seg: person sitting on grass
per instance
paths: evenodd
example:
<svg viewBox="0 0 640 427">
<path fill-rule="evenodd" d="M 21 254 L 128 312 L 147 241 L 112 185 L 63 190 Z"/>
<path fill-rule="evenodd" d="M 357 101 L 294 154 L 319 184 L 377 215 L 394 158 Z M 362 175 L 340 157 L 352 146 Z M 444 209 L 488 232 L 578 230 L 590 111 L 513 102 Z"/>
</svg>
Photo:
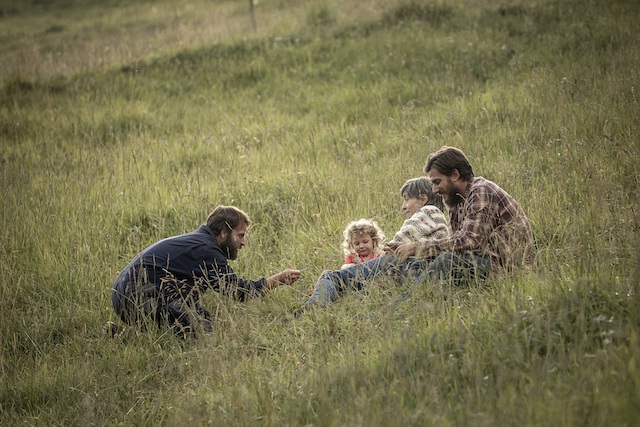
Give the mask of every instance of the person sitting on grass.
<svg viewBox="0 0 640 427">
<path fill-rule="evenodd" d="M 374 277 L 387 262 L 398 269 L 413 272 L 414 283 L 421 283 L 425 277 L 432 283 L 450 283 L 458 287 L 473 283 L 482 283 L 492 274 L 496 276 L 512 273 L 532 267 L 536 250 L 535 240 L 527 217 L 518 202 L 497 184 L 482 177 L 475 176 L 471 165 L 463 151 L 454 147 L 445 146 L 429 155 L 423 171 L 433 184 L 433 191 L 443 197 L 448 209 L 452 234 L 438 238 L 421 238 L 416 241 L 404 242 L 392 241 L 385 244 L 385 256 L 346 270 L 351 270 L 349 275 L 323 274 L 319 279 L 313 294 L 302 309 L 330 303 L 348 284 L 359 283 L 357 277 Z M 426 261 L 426 266 L 420 260 Z"/>
<path fill-rule="evenodd" d="M 424 170 L 433 184 L 434 191 L 443 197 L 448 208 L 452 234 L 438 239 L 421 239 L 410 242 L 392 242 L 387 245 L 388 251 L 402 263 L 412 259 L 434 259 L 427 268 L 427 275 L 432 282 L 445 281 L 458 285 L 485 281 L 490 274 L 501 275 L 515 272 L 532 266 L 536 248 L 533 234 L 527 217 L 518 202 L 496 183 L 479 176 L 475 176 L 471 165 L 463 151 L 454 147 L 444 146 L 437 151 L 429 155 Z"/>
<path fill-rule="evenodd" d="M 404 200 L 402 206 L 402 210 L 407 217 L 400 229 L 394 236 L 391 242 L 409 242 L 416 241 L 423 238 L 438 238 L 448 235 L 448 226 L 444 217 L 445 208 L 442 198 L 433 192 L 433 187 L 431 182 L 425 177 L 418 177 L 406 181 L 400 192 Z"/>
<path fill-rule="evenodd" d="M 353 265 L 362 263 L 378 257 L 382 255 L 385 236 L 377 223 L 370 219 L 363 218 L 349 223 L 343 232 L 344 240 L 342 244 L 345 256 L 345 261 L 341 268 L 347 268 Z"/>
<path fill-rule="evenodd" d="M 412 262 L 398 262 L 397 258 L 387 253 L 377 258 L 339 270 L 327 270 L 322 273 L 306 303 L 293 314 L 298 315 L 311 307 L 328 305 L 336 300 L 340 294 L 351 288 L 358 290 L 362 289 L 366 282 L 383 273 L 391 275 L 400 280 L 404 278 L 417 278 L 416 274 L 420 272 L 419 265 L 424 260 L 416 260 Z M 402 209 L 407 218 L 400 229 L 394 236 L 391 242 L 401 243 L 414 241 L 418 239 L 434 239 L 443 238 L 449 235 L 449 228 L 443 211 L 444 207 L 441 197 L 433 193 L 431 181 L 424 177 L 407 180 L 400 190 L 403 200 Z"/>
<path fill-rule="evenodd" d="M 362 218 L 349 223 L 343 232 L 344 238 L 342 245 L 345 257 L 345 259 L 341 269 L 345 269 L 354 265 L 362 263 L 381 256 L 384 252 L 384 248 L 385 236 L 378 224 L 374 220 Z M 314 290 L 309 290 L 306 296 L 311 296 Z"/>
<path fill-rule="evenodd" d="M 206 222 L 193 232 L 164 239 L 146 248 L 130 262 L 117 278 L 112 288 L 112 304 L 116 313 L 125 324 L 143 326 L 148 322 L 173 328 L 176 333 L 186 336 L 202 331 L 211 332 L 212 315 L 200 305 L 200 296 L 210 289 L 230 296 L 242 302 L 253 296 L 260 296 L 269 290 L 281 285 L 290 285 L 300 277 L 300 270 L 286 269 L 267 278 L 248 280 L 237 276 L 228 261 L 237 259 L 239 250 L 244 246 L 247 229 L 251 223 L 247 214 L 238 208 L 231 206 L 218 206 L 211 213 Z"/>
</svg>

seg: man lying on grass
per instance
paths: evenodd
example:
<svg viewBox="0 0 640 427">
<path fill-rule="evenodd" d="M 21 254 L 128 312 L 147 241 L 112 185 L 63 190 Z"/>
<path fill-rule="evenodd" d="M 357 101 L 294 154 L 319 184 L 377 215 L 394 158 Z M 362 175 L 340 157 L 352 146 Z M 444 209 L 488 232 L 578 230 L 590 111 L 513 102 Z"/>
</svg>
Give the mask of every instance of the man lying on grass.
<svg viewBox="0 0 640 427">
<path fill-rule="evenodd" d="M 193 232 L 164 239 L 142 250 L 121 273 L 115 282 L 112 292 L 112 304 L 115 311 L 126 324 L 144 326 L 146 322 L 169 326 L 181 335 L 189 335 L 201 330 L 212 331 L 211 314 L 201 306 L 199 301 L 202 294 L 210 289 L 229 295 L 242 302 L 253 295 L 262 295 L 268 290 L 281 285 L 289 285 L 299 279 L 300 271 L 291 269 L 284 270 L 270 277 L 252 281 L 237 276 L 227 261 L 237 259 L 238 251 L 243 247 L 247 228 L 251 223 L 247 214 L 234 206 L 218 206 L 210 214 L 206 223 Z"/>
<path fill-rule="evenodd" d="M 410 273 L 400 277 L 409 277 L 416 284 L 426 279 L 432 282 L 448 282 L 458 286 L 475 282 L 483 282 L 489 275 L 514 271 L 532 264 L 535 248 L 533 235 L 527 218 L 520 206 L 506 191 L 493 182 L 480 177 L 475 177 L 471 166 L 465 154 L 457 148 L 445 146 L 430 155 L 424 168 L 433 186 L 433 191 L 443 197 L 449 211 L 451 234 L 443 237 L 426 236 L 408 241 L 393 241 L 386 244 L 387 255 L 344 270 L 324 272 L 317 282 L 312 296 L 297 314 L 308 308 L 327 305 L 335 300 L 338 294 L 348 287 L 361 288 L 364 280 L 370 279 L 389 268 Z"/>
</svg>

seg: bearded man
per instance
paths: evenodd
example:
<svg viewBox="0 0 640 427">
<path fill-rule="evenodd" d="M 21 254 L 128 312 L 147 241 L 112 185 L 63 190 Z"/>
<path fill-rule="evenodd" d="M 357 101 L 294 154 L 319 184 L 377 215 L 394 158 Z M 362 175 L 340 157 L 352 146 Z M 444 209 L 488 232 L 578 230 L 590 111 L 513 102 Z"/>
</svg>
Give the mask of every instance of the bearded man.
<svg viewBox="0 0 640 427">
<path fill-rule="evenodd" d="M 112 290 L 112 304 L 115 311 L 124 322 L 130 325 L 144 325 L 147 319 L 160 326 L 166 325 L 183 334 L 195 334 L 198 330 L 211 331 L 211 314 L 200 305 L 200 296 L 209 289 L 231 296 L 239 301 L 243 301 L 253 296 L 262 296 L 266 291 L 281 285 L 288 285 L 299 279 L 300 271 L 291 269 L 284 270 L 270 277 L 256 280 L 247 280 L 236 275 L 227 262 L 237 258 L 239 250 L 244 246 L 247 229 L 251 223 L 247 214 L 238 208 L 231 206 L 218 206 L 211 213 L 206 222 L 193 232 L 164 239 L 146 248 L 129 263 L 116 280 Z"/>
<path fill-rule="evenodd" d="M 438 239 L 423 239 L 410 243 L 389 242 L 388 247 L 391 253 L 401 260 L 406 260 L 411 257 L 422 258 L 435 258 L 428 266 L 427 271 L 429 278 L 435 281 L 449 280 L 456 284 L 460 284 L 471 281 L 482 281 L 492 274 L 500 274 L 531 266 L 535 252 L 535 243 L 528 219 L 517 201 L 498 185 L 482 177 L 475 177 L 471 166 L 466 156 L 460 149 L 446 146 L 428 156 L 424 171 L 433 184 L 433 191 L 442 196 L 448 208 L 452 235 Z"/>
</svg>

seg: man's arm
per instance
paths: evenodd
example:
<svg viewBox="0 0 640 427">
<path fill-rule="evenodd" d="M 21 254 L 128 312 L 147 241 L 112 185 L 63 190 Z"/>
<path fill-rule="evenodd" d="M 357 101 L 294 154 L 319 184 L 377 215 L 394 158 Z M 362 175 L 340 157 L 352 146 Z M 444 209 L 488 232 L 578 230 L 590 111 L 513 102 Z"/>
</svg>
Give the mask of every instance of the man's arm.
<svg viewBox="0 0 640 427">
<path fill-rule="evenodd" d="M 497 219 L 491 199 L 491 192 L 485 187 L 478 187 L 472 191 L 464 202 L 463 216 L 458 229 L 453 231 L 451 235 L 444 238 L 431 241 L 420 240 L 418 245 L 417 252 L 421 257 L 431 257 L 445 251 L 460 253 L 469 252 L 478 253 L 486 243 Z"/>
<path fill-rule="evenodd" d="M 286 269 L 274 275 L 273 275 L 266 279 L 266 289 L 272 289 L 279 286 L 284 285 L 290 285 L 296 281 L 300 277 L 301 273 L 299 270 L 290 269 Z"/>
<path fill-rule="evenodd" d="M 462 220 L 458 230 L 454 230 L 450 236 L 439 239 L 421 239 L 416 242 L 390 245 L 388 253 L 392 254 L 403 261 L 412 256 L 424 258 L 433 257 L 444 251 L 463 253 L 468 251 L 478 253 L 480 248 L 484 245 L 493 227 L 494 217 L 492 206 L 490 202 L 490 194 L 482 186 L 469 195 L 465 203 Z"/>
</svg>

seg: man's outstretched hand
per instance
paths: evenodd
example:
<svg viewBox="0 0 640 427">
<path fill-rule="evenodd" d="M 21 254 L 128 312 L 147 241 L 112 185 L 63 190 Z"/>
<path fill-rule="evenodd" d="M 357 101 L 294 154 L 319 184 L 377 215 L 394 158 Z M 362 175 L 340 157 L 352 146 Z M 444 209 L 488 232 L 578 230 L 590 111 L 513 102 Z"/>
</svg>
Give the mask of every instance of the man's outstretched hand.
<svg viewBox="0 0 640 427">
<path fill-rule="evenodd" d="M 268 278 L 267 279 L 267 287 L 270 289 L 283 285 L 290 285 L 296 281 L 300 277 L 301 273 L 299 270 L 291 269 L 286 269 Z"/>
</svg>

